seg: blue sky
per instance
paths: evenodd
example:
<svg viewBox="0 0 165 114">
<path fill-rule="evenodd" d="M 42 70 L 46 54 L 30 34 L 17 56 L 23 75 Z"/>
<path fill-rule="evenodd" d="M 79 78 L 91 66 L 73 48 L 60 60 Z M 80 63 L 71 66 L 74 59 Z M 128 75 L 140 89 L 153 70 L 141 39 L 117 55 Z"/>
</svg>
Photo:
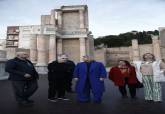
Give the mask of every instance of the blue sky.
<svg viewBox="0 0 165 114">
<path fill-rule="evenodd" d="M 6 35 L 6 32 L 7 26 L 16 25 L 31 25 L 40 24 L 40 15 L 45 14 L 49 14 L 51 9 L 55 9 L 58 8 L 63 5 L 80 5 L 87 4 L 89 9 L 89 27 L 93 34 L 95 38 L 96 37 L 100 36 L 118 34 L 131 31 L 134 30 L 142 31 L 153 30 L 158 29 L 158 27 L 165 27 L 165 0 L 0 0 L 0 39 L 4 39 Z"/>
</svg>

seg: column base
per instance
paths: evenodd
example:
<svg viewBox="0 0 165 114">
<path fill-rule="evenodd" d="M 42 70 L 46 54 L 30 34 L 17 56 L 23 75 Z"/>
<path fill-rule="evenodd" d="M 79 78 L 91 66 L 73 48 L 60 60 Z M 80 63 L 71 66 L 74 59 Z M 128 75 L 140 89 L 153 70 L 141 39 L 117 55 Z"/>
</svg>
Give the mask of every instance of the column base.
<svg viewBox="0 0 165 114">
<path fill-rule="evenodd" d="M 9 76 L 0 76 L 0 80 L 7 80 Z"/>
<path fill-rule="evenodd" d="M 48 73 L 47 65 L 42 65 L 42 66 L 40 65 L 36 65 L 35 67 L 37 72 L 40 74 L 44 75 Z"/>
</svg>

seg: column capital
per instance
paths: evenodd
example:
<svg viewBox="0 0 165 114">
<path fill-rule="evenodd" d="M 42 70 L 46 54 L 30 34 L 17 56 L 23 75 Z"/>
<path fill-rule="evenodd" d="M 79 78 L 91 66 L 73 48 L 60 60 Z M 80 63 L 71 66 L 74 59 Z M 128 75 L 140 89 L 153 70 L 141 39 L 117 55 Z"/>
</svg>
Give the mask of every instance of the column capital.
<svg viewBox="0 0 165 114">
<path fill-rule="evenodd" d="M 84 9 L 80 9 L 78 10 L 80 14 L 81 13 L 82 13 L 86 10 Z"/>
<path fill-rule="evenodd" d="M 50 38 L 56 38 L 56 35 L 54 34 L 50 34 Z"/>
</svg>

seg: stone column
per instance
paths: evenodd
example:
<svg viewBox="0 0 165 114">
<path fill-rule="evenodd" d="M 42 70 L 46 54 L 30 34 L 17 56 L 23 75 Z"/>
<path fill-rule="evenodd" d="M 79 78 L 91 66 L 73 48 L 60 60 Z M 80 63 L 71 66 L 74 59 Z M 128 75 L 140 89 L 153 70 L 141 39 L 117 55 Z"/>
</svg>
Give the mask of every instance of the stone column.
<svg viewBox="0 0 165 114">
<path fill-rule="evenodd" d="M 161 47 L 165 47 L 165 27 L 160 27 L 159 30 L 159 37 L 161 42 L 160 46 L 161 44 Z"/>
<path fill-rule="evenodd" d="M 132 42 L 132 57 L 133 61 L 141 60 L 140 59 L 139 49 L 138 40 L 137 39 L 133 39 Z"/>
<path fill-rule="evenodd" d="M 49 63 L 55 60 L 56 60 L 56 36 L 54 35 L 50 35 L 49 44 Z"/>
<path fill-rule="evenodd" d="M 165 27 L 160 27 L 159 30 L 159 35 L 160 43 L 161 57 L 163 59 L 165 59 Z"/>
<path fill-rule="evenodd" d="M 7 55 L 6 56 L 7 59 L 13 59 L 16 55 L 16 48 L 6 48 Z"/>
<path fill-rule="evenodd" d="M 58 11 L 57 13 L 58 23 L 58 27 L 61 28 L 62 28 L 62 11 Z"/>
<path fill-rule="evenodd" d="M 58 54 L 62 54 L 63 52 L 62 43 L 62 39 L 60 38 L 58 39 L 57 40 L 57 52 Z"/>
<path fill-rule="evenodd" d="M 159 41 L 158 36 L 154 36 L 153 34 L 152 39 L 153 49 L 153 53 L 155 57 L 156 60 L 160 60 L 161 58 L 160 46 L 160 42 Z"/>
<path fill-rule="evenodd" d="M 55 25 L 56 25 L 55 14 L 55 10 L 51 10 L 51 15 L 50 24 Z"/>
<path fill-rule="evenodd" d="M 84 19 L 85 21 L 84 16 L 84 10 L 82 8 L 80 11 L 79 9 L 80 22 L 80 28 L 84 28 L 85 26 L 85 24 Z"/>
<path fill-rule="evenodd" d="M 42 35 L 38 35 L 37 38 L 37 47 L 38 55 L 37 62 L 37 66 L 46 66 L 47 64 L 47 52 L 46 54 L 47 48 L 46 50 L 47 46 L 47 43 L 46 45 L 47 40 L 45 36 L 46 35 L 40 34 Z"/>
<path fill-rule="evenodd" d="M 79 38 L 80 42 L 80 61 L 83 61 L 82 57 L 85 55 L 86 55 L 86 51 L 85 38 Z"/>
<path fill-rule="evenodd" d="M 94 46 L 94 42 L 93 35 L 89 35 L 86 39 L 86 54 L 87 54 L 92 58 L 90 59 L 94 59 L 94 49 L 95 51 Z"/>
<path fill-rule="evenodd" d="M 85 12 L 85 28 L 89 29 L 89 25 L 88 14 L 88 9 L 86 9 Z"/>
<path fill-rule="evenodd" d="M 5 72 L 5 68 L 7 60 L 6 55 L 6 51 L 2 50 L 0 50 L 0 80 L 7 80 L 8 78 L 8 74 L 9 73 Z"/>
<path fill-rule="evenodd" d="M 36 34 L 32 34 L 30 40 L 30 60 L 33 62 L 31 63 L 36 63 L 37 61 L 37 35 Z"/>
</svg>

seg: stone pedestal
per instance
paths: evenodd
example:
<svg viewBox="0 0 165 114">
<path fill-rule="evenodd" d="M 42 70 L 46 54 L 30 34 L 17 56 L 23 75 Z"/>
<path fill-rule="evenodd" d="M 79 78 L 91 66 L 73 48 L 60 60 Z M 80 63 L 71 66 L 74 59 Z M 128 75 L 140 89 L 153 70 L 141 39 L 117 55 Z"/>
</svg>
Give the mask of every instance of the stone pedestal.
<svg viewBox="0 0 165 114">
<path fill-rule="evenodd" d="M 133 39 L 132 42 L 132 57 L 133 61 L 137 61 L 140 60 L 139 48 L 138 41 L 137 39 Z"/>
<path fill-rule="evenodd" d="M 49 44 L 49 63 L 55 60 L 56 60 L 56 36 L 54 35 L 50 35 Z"/>
<path fill-rule="evenodd" d="M 38 35 L 35 34 L 31 35 L 30 42 L 30 60 L 33 62 L 31 63 L 36 63 L 37 61 L 37 36 Z"/>
<path fill-rule="evenodd" d="M 86 56 L 86 51 L 85 38 L 79 38 L 80 42 L 80 61 L 83 61 L 83 59 L 82 59 L 85 54 Z"/>
<path fill-rule="evenodd" d="M 153 53 L 155 57 L 156 60 L 160 60 L 161 58 L 160 45 L 160 43 L 158 39 L 158 36 L 152 36 L 152 40 L 153 48 Z"/>
</svg>

